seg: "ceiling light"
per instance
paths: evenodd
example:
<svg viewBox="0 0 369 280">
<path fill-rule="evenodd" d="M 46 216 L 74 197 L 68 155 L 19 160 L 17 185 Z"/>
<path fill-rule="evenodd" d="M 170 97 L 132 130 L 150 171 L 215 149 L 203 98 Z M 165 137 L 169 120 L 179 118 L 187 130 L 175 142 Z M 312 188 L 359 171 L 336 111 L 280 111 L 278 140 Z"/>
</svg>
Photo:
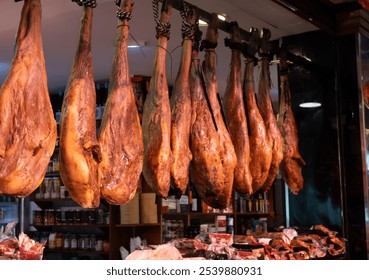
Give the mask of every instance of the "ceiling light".
<svg viewBox="0 0 369 280">
<path fill-rule="evenodd" d="M 131 39 L 128 43 L 128 48 L 138 48 L 146 46 L 147 42 L 142 40 L 136 41 L 132 40 L 131 42 Z"/>
<path fill-rule="evenodd" d="M 298 105 L 302 108 L 316 108 L 321 106 L 321 103 L 317 102 L 305 102 Z"/>
<path fill-rule="evenodd" d="M 218 19 L 219 19 L 223 21 L 225 21 L 226 20 L 228 16 L 226 14 L 222 13 L 223 14 L 219 14 L 217 15 Z"/>
<path fill-rule="evenodd" d="M 201 19 L 199 19 L 198 24 L 199 22 L 199 26 L 208 26 L 208 23 L 205 21 Z"/>
</svg>

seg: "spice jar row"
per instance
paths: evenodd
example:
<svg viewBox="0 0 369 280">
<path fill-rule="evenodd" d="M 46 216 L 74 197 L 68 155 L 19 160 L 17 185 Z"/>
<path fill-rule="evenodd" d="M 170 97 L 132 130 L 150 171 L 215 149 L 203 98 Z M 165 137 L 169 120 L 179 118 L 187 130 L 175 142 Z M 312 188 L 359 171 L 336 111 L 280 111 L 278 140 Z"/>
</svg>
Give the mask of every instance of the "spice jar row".
<svg viewBox="0 0 369 280">
<path fill-rule="evenodd" d="M 54 225 L 77 224 L 109 224 L 109 212 L 101 209 L 47 209 L 42 210 L 33 210 L 33 225 Z"/>
<path fill-rule="evenodd" d="M 51 250 L 55 249 L 72 250 L 80 250 L 102 252 L 109 252 L 109 242 L 101 236 L 92 234 L 76 234 L 72 233 L 50 232 L 33 232 L 33 239 L 38 242 L 46 244 L 45 247 Z"/>
</svg>

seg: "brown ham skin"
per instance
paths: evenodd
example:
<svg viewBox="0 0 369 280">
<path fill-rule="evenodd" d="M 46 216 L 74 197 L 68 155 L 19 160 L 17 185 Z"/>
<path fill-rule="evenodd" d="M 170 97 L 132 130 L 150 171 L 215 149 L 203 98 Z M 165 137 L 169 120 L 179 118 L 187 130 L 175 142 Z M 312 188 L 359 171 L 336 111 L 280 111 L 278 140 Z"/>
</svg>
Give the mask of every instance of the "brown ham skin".
<svg viewBox="0 0 369 280">
<path fill-rule="evenodd" d="M 271 187 L 274 181 L 279 169 L 280 164 L 283 158 L 283 139 L 279 128 L 277 122 L 276 116 L 273 109 L 270 93 L 270 75 L 269 62 L 268 58 L 265 57 L 261 59 L 261 69 L 259 79 L 258 92 L 256 96 L 259 110 L 263 118 L 266 129 L 267 135 L 268 140 L 271 145 L 272 153 L 272 158 L 268 174 L 266 179 L 261 189 L 263 191 L 268 191 Z"/>
<path fill-rule="evenodd" d="M 57 134 L 56 124 L 49 96 L 41 32 L 41 5 L 40 0 L 25 0 L 22 9 L 20 22 L 16 38 L 15 52 L 9 72 L 0 90 L 0 194 L 13 195 L 20 197 L 27 197 L 40 185 L 45 175 L 49 162 L 54 150 Z"/>
<path fill-rule="evenodd" d="M 232 194 L 234 177 L 234 171 L 237 164 L 237 157 L 235 153 L 234 147 L 224 121 L 220 101 L 218 94 L 218 88 L 216 74 L 216 55 L 214 49 L 205 49 L 205 53 L 203 63 L 203 73 L 206 91 L 214 120 L 216 125 L 217 136 L 220 144 L 218 150 L 223 170 L 224 183 L 216 199 L 209 205 L 214 208 L 222 209 L 228 206 Z M 211 22 L 210 22 L 207 30 L 206 39 L 207 40 L 213 43 L 217 43 L 218 34 L 216 25 L 217 19 L 216 15 L 214 13 Z"/>
<path fill-rule="evenodd" d="M 170 173 L 172 158 L 170 142 L 171 132 L 171 114 L 168 87 L 166 75 L 166 51 L 168 42 L 168 38 L 164 36 L 158 36 L 156 55 L 154 61 L 154 68 L 147 96 L 144 105 L 142 123 L 144 150 L 143 175 L 147 183 L 156 194 L 161 197 L 167 198 L 170 187 Z M 165 22 L 169 22 L 172 9 L 169 4 L 167 9 L 161 12 L 161 21 Z"/>
<path fill-rule="evenodd" d="M 291 192 L 296 195 L 303 189 L 304 181 L 302 174 L 302 166 L 306 165 L 299 151 L 299 143 L 297 126 L 292 109 L 290 87 L 289 89 L 288 73 L 280 74 L 281 87 L 281 91 L 279 115 L 278 124 L 284 141 L 283 144 L 283 159 L 280 166 L 281 175 Z M 288 69 L 285 61 L 281 60 L 281 69 Z"/>
<path fill-rule="evenodd" d="M 102 160 L 99 166 L 101 173 L 101 191 L 102 197 L 111 204 L 123 204 L 129 202 L 135 195 L 136 191 L 140 184 L 140 176 L 142 171 L 143 159 L 143 148 L 142 131 L 131 82 L 128 60 L 128 44 L 129 32 L 128 19 L 120 20 L 119 18 L 117 32 L 117 43 L 109 85 L 108 95 L 105 108 L 99 135 L 99 142 L 102 156 Z M 121 9 L 131 14 L 133 7 L 133 3 L 129 0 L 121 1 Z"/>
<path fill-rule="evenodd" d="M 187 188 L 189 181 L 189 166 L 192 156 L 189 145 L 190 137 L 191 113 L 191 102 L 189 81 L 192 47 L 192 37 L 186 36 L 183 41 L 180 64 L 178 73 L 175 82 L 173 86 L 172 95 L 170 99 L 171 115 L 171 148 L 173 159 L 171 167 L 171 186 L 175 191 L 177 196 L 184 194 Z M 187 22 L 194 24 L 196 19 L 195 12 L 192 16 L 188 16 Z"/>
<path fill-rule="evenodd" d="M 96 121 L 95 116 L 96 100 L 95 83 L 94 85 L 91 45 L 91 32 L 93 13 L 93 8 L 88 7 L 84 7 L 78 44 L 71 72 L 63 99 L 61 115 L 60 142 L 60 174 L 63 182 L 70 194 L 71 198 L 84 208 L 94 208 L 99 206 L 100 202 L 100 176 L 98 168 L 98 164 L 101 160 L 101 154 L 96 135 Z"/>
<path fill-rule="evenodd" d="M 247 123 L 244 100 L 243 99 L 243 94 L 241 76 L 241 50 L 236 49 L 232 49 L 231 60 L 231 68 L 223 100 L 223 106 L 230 136 L 237 156 L 237 165 L 235 169 L 233 189 L 243 195 L 252 193 L 252 178 L 249 166 L 251 158 L 250 155 L 250 147 Z M 241 43 L 241 36 L 237 25 L 232 33 L 231 37 L 231 41 L 238 43 Z"/>
<path fill-rule="evenodd" d="M 190 86 L 192 110 L 190 141 L 190 148 L 193 155 L 193 158 L 190 164 L 190 178 L 194 185 L 200 197 L 206 204 L 210 205 L 219 206 L 216 208 L 224 208 L 228 205 L 230 201 L 227 196 L 223 196 L 224 177 L 222 164 L 219 151 L 220 147 L 219 137 L 218 137 L 215 124 L 207 101 L 205 95 L 204 87 L 202 79 L 198 54 L 198 50 L 193 50 L 192 55 L 192 59 L 190 71 Z"/>
<path fill-rule="evenodd" d="M 268 140 L 267 133 L 263 118 L 260 113 L 256 102 L 254 78 L 254 60 L 251 58 L 246 58 L 246 64 L 244 82 L 244 89 L 247 117 L 249 125 L 250 155 L 251 153 L 250 169 L 253 181 L 252 185 L 254 193 L 263 186 L 268 175 L 269 170 L 272 158 L 272 151 L 271 146 Z"/>
</svg>

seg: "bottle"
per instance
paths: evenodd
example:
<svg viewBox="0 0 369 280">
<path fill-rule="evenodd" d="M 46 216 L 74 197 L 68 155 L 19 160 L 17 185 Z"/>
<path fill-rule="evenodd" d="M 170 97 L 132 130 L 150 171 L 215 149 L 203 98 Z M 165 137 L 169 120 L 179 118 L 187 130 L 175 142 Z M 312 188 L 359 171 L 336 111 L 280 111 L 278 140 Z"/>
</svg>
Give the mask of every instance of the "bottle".
<svg viewBox="0 0 369 280">
<path fill-rule="evenodd" d="M 78 243 L 77 236 L 74 234 L 73 233 L 70 237 L 70 248 L 73 249 L 77 249 L 78 245 Z"/>
<path fill-rule="evenodd" d="M 232 217 L 228 217 L 227 222 L 227 233 L 232 234 L 234 234 L 234 218 Z"/>
<path fill-rule="evenodd" d="M 261 212 L 265 212 L 264 205 L 264 200 L 261 194 L 260 193 L 258 198 L 259 202 L 259 211 Z"/>
<path fill-rule="evenodd" d="M 202 212 L 202 204 L 201 199 L 194 185 L 192 185 L 192 200 L 191 211 L 194 212 Z"/>
<path fill-rule="evenodd" d="M 55 246 L 56 249 L 61 249 L 62 247 L 63 242 L 62 235 L 61 233 L 57 233 L 56 235 Z"/>
<path fill-rule="evenodd" d="M 63 249 L 69 249 L 70 247 L 70 239 L 68 234 L 64 234 L 63 239 Z"/>
<path fill-rule="evenodd" d="M 56 233 L 54 232 L 50 232 L 48 239 L 48 248 L 51 249 L 55 249 L 56 247 Z"/>
</svg>

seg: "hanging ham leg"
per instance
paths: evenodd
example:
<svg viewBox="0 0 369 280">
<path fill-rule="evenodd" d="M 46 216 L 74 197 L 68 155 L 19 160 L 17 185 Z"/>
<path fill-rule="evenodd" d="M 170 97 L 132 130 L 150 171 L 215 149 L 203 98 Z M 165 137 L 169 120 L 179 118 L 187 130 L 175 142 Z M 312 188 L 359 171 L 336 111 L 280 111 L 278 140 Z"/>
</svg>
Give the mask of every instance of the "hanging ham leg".
<svg viewBox="0 0 369 280">
<path fill-rule="evenodd" d="M 231 62 L 231 68 L 224 97 L 223 106 L 228 127 L 228 128 L 237 157 L 237 165 L 235 169 L 234 180 L 234 190 L 241 194 L 252 194 L 252 178 L 249 166 L 251 158 L 250 157 L 250 147 L 247 123 L 242 87 L 241 76 L 241 37 L 239 28 L 236 22 L 235 24 L 234 22 L 230 40 L 226 41 L 228 46 L 232 49 Z"/>
<path fill-rule="evenodd" d="M 222 110 L 219 98 L 215 67 L 216 61 L 215 47 L 217 43 L 218 34 L 216 25 L 217 21 L 217 17 L 214 13 L 212 19 L 208 27 L 205 41 L 203 41 L 204 45 L 205 55 L 203 63 L 203 73 L 206 92 L 216 129 L 216 137 L 218 138 L 219 144 L 216 148 L 220 158 L 220 163 L 222 166 L 222 175 L 223 179 L 219 189 L 213 188 L 210 190 L 217 195 L 208 197 L 204 200 L 209 202 L 208 204 L 214 208 L 222 209 L 228 206 L 229 204 L 232 193 L 234 177 L 234 170 L 237 163 L 237 159 L 231 139 L 223 119 Z M 208 196 L 207 192 L 202 192 L 203 196 Z M 213 187 L 209 186 L 206 189 Z"/>
<path fill-rule="evenodd" d="M 190 164 L 190 178 L 203 201 L 209 205 L 219 208 L 224 208 L 228 205 L 230 201 L 228 197 L 223 195 L 224 177 L 222 164 L 219 151 L 220 145 L 215 123 L 213 118 L 205 95 L 197 49 L 195 48 L 192 53 L 192 59 L 190 71 L 190 88 L 192 109 L 190 141 L 190 148 L 193 155 L 193 158 Z"/>
<path fill-rule="evenodd" d="M 281 86 L 280 84 L 281 91 L 279 115 L 278 124 L 284 141 L 283 144 L 283 159 L 280 166 L 281 175 L 284 180 L 293 194 L 297 195 L 303 188 L 304 181 L 302 175 L 302 166 L 306 165 L 299 151 L 299 144 L 298 133 L 296 123 L 292 109 L 291 94 L 289 87 L 287 61 L 283 53 L 280 58 L 280 78 Z"/>
<path fill-rule="evenodd" d="M 252 176 L 253 184 L 252 182 L 253 192 L 255 192 L 263 186 L 268 175 L 269 170 L 272 158 L 272 149 L 267 137 L 267 133 L 263 119 L 260 113 L 256 102 L 254 78 L 254 56 L 256 52 L 258 43 L 259 33 L 257 30 L 253 30 L 250 40 L 248 43 L 248 55 L 246 58 L 246 65 L 244 81 L 244 92 L 245 96 L 247 117 L 249 124 L 249 130 L 250 148 L 251 156 L 250 169 Z"/>
<path fill-rule="evenodd" d="M 192 39 L 194 35 L 194 28 L 184 28 L 182 34 L 183 40 L 181 58 L 179 70 L 173 87 L 172 95 L 170 100 L 171 106 L 171 147 L 173 158 L 173 162 L 171 168 L 171 186 L 175 189 L 177 197 L 181 195 L 185 192 L 189 182 L 189 166 L 192 156 L 189 145 L 191 117 L 191 103 L 189 83 L 189 77 L 191 60 L 192 44 Z M 185 10 L 182 13 L 185 21 L 191 26 L 195 25 L 196 17 L 194 11 L 184 7 Z"/>
<path fill-rule="evenodd" d="M 71 72 L 63 100 L 61 115 L 60 150 L 60 173 L 64 184 L 68 190 L 73 200 L 83 207 L 88 208 L 98 207 L 100 202 L 100 176 L 98 170 L 98 164 L 101 160 L 101 154 L 96 135 L 96 121 L 95 117 L 96 99 L 95 85 L 93 78 L 93 71 L 91 47 L 91 32 L 93 13 L 93 8 L 84 6 L 78 45 Z"/>
<path fill-rule="evenodd" d="M 7 77 L 0 89 L 0 194 L 15 195 L 19 197 L 25 197 L 31 194 L 41 183 L 45 175 L 47 167 L 54 150 L 57 135 L 56 124 L 49 96 L 41 33 L 41 5 L 40 0 L 25 0 L 22 9 L 20 22 L 16 38 L 16 45 L 14 57 Z"/>
<path fill-rule="evenodd" d="M 102 161 L 99 166 L 101 171 L 102 196 L 111 204 L 122 204 L 130 201 L 134 196 L 139 185 L 143 161 L 143 152 L 142 131 L 134 96 L 130 75 L 128 61 L 128 47 L 129 27 L 128 23 L 133 7 L 133 3 L 129 0 L 121 1 L 120 12 L 121 17 L 118 21 L 116 50 L 113 63 L 112 73 L 110 78 L 108 95 L 105 108 L 99 135 L 99 140 L 102 156 Z"/>
<path fill-rule="evenodd" d="M 262 37 L 259 51 L 261 55 L 261 69 L 259 78 L 258 91 L 256 97 L 259 110 L 263 118 L 265 124 L 268 140 L 271 145 L 272 153 L 272 159 L 268 175 L 261 189 L 262 191 L 266 191 L 270 189 L 274 181 L 283 157 L 283 140 L 277 122 L 276 116 L 273 109 L 270 94 L 270 76 L 269 61 L 267 55 L 269 54 L 271 46 L 269 41 L 270 35 L 270 31 L 266 29 L 263 29 L 263 37 Z"/>
<path fill-rule="evenodd" d="M 170 187 L 170 171 L 172 159 L 170 143 L 171 131 L 171 114 L 168 89 L 166 74 L 166 51 L 168 42 L 169 34 L 165 34 L 170 30 L 170 25 L 169 21 L 172 9 L 164 0 L 162 8 L 160 21 L 157 22 L 157 37 L 158 37 L 156 54 L 154 62 L 154 70 L 151 79 L 147 97 L 146 98 L 143 111 L 142 124 L 143 133 L 144 153 L 143 172 L 144 178 L 150 187 L 155 191 L 158 196 L 167 198 Z M 164 30 L 159 30 L 159 27 L 165 27 Z"/>
</svg>

